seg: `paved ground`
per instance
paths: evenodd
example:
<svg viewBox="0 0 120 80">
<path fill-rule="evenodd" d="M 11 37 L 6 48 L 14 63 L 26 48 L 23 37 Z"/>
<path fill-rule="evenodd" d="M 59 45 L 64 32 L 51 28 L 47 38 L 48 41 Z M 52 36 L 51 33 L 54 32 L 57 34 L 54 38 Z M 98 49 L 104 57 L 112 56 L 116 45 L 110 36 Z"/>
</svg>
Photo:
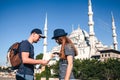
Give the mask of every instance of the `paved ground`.
<svg viewBox="0 0 120 80">
<path fill-rule="evenodd" d="M 0 80 L 17 80 L 13 78 L 1 77 L 0 77 Z"/>
</svg>

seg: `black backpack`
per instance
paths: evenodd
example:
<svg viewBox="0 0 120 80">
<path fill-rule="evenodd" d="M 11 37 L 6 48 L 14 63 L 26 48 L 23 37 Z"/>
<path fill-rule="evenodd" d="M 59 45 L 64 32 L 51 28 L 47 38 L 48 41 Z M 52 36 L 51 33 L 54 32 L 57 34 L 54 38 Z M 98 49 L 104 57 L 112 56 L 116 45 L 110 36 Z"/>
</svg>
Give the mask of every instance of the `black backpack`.
<svg viewBox="0 0 120 80">
<path fill-rule="evenodd" d="M 20 42 L 17 42 L 15 43 L 11 46 L 10 47 L 8 50 L 7 56 L 7 60 L 9 64 L 13 70 L 18 69 L 21 63 L 21 60 L 19 50 Z"/>
</svg>

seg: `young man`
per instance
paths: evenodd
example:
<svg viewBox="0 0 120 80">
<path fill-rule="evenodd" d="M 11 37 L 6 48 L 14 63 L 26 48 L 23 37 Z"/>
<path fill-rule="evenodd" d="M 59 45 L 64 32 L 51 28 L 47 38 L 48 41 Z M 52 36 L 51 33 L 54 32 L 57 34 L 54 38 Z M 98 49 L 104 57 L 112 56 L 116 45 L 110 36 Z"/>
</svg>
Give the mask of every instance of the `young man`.
<svg viewBox="0 0 120 80">
<path fill-rule="evenodd" d="M 30 35 L 28 39 L 29 40 L 25 40 L 21 42 L 19 49 L 20 53 L 20 57 L 22 61 L 21 65 L 20 65 L 18 70 L 16 74 L 16 80 L 34 80 L 34 65 L 39 64 L 45 65 L 50 61 L 42 60 L 35 60 L 34 57 L 34 48 L 32 44 L 35 43 L 37 43 L 41 38 L 45 38 L 46 37 L 42 35 L 42 31 L 41 30 L 36 28 L 37 29 L 34 29 L 32 30 Z"/>
<path fill-rule="evenodd" d="M 58 29 L 54 30 L 54 34 L 52 35 L 55 35 L 51 38 L 56 40 L 55 41 L 60 45 L 61 45 L 60 55 L 59 53 L 60 57 L 59 68 L 59 77 L 60 75 L 59 79 L 62 80 L 74 80 L 73 71 L 72 73 L 73 67 L 73 62 L 74 56 L 78 55 L 77 54 L 77 51 L 74 45 L 71 40 L 67 37 L 67 33 L 62 29 Z"/>
</svg>

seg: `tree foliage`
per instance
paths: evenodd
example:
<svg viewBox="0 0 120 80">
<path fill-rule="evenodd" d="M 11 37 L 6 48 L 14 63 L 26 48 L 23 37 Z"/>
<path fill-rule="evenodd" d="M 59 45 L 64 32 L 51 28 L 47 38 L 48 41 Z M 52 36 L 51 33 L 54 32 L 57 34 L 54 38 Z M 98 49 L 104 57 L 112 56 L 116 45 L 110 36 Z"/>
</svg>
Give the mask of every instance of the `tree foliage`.
<svg viewBox="0 0 120 80">
<path fill-rule="evenodd" d="M 76 79 L 87 80 L 120 80 L 120 61 L 117 59 L 108 59 L 106 62 L 102 62 L 95 59 L 90 60 L 90 59 L 81 60 L 79 59 L 75 59 L 74 62 L 73 72 Z M 58 61 L 55 65 L 51 66 L 55 73 L 55 75 L 59 76 L 57 75 L 59 75 L 58 70 L 58 63 L 59 63 Z"/>
<path fill-rule="evenodd" d="M 42 59 L 43 58 L 43 54 L 41 53 L 35 57 L 37 58 L 35 59 Z"/>
<path fill-rule="evenodd" d="M 54 74 L 52 74 L 52 77 L 56 77 L 55 78 L 59 77 L 59 61 L 57 61 L 55 65 L 54 63 L 51 67 L 52 70 Z"/>
<path fill-rule="evenodd" d="M 77 59 L 74 60 L 73 72 L 76 79 L 85 80 L 120 80 L 120 63 L 119 59 L 109 59 L 103 62 L 101 61 L 99 61 L 95 59 L 89 60 L 91 59 L 85 59 L 83 60 Z M 59 77 L 59 61 L 57 61 L 56 64 L 53 65 L 49 67 L 49 74 L 50 76 L 48 77 Z M 47 74 L 46 71 L 46 70 L 48 71 L 48 70 L 47 68 L 45 71 L 40 74 L 41 76 L 45 76 Z M 54 70 L 53 71 L 54 74 L 51 74 L 50 71 L 50 70 Z M 39 58 L 41 57 L 41 53 L 40 55 L 35 58 Z"/>
</svg>

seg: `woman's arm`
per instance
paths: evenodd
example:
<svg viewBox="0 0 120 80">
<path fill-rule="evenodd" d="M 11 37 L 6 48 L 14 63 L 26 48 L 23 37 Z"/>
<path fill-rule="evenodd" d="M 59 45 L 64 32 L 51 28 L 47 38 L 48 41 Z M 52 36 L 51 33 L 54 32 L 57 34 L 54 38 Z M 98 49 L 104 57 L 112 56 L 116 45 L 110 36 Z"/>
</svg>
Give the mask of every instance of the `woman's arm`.
<svg viewBox="0 0 120 80">
<path fill-rule="evenodd" d="M 69 80 L 72 70 L 73 66 L 73 56 L 72 55 L 68 55 L 67 58 L 68 64 L 65 77 L 65 80 Z"/>
</svg>

